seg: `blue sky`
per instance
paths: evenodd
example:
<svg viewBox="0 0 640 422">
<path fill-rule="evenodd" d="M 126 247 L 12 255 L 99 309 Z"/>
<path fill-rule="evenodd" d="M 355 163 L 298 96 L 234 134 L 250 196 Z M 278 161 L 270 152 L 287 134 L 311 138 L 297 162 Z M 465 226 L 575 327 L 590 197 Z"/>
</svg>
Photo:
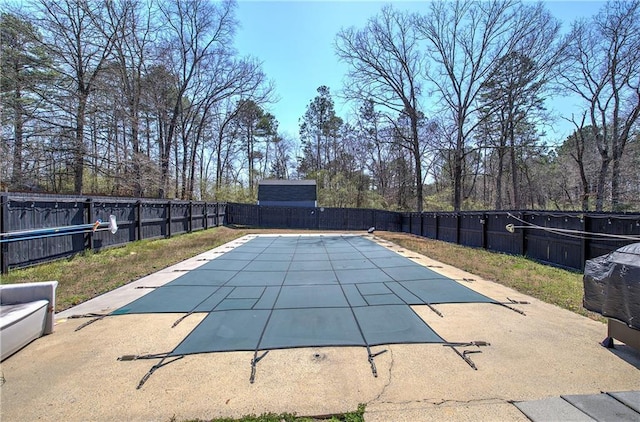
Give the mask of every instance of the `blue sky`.
<svg viewBox="0 0 640 422">
<path fill-rule="evenodd" d="M 368 19 L 376 15 L 387 2 L 377 1 L 303 1 L 239 0 L 237 14 L 240 26 L 236 36 L 235 45 L 241 55 L 251 55 L 262 61 L 265 74 L 275 82 L 278 102 L 266 107 L 280 121 L 280 130 L 283 134 L 297 138 L 300 117 L 304 114 L 307 105 L 317 94 L 316 89 L 322 85 L 330 86 L 336 105 L 336 113 L 342 117 L 346 117 L 352 105 L 343 103 L 339 96 L 347 66 L 338 61 L 333 46 L 336 35 L 341 28 L 353 26 L 357 28 L 364 27 Z M 596 13 L 603 3 L 592 1 L 549 1 L 545 4 L 551 12 L 563 22 L 563 28 L 568 28 L 573 20 L 580 17 L 590 17 Z M 556 125 L 556 130 L 549 133 L 549 142 L 569 136 L 571 125 L 560 121 Z M 392 4 L 398 9 L 416 11 L 426 8 L 428 2 L 412 1 L 397 1 Z M 569 98 L 550 105 L 561 115 L 570 115 L 570 109 L 575 102 Z"/>
</svg>

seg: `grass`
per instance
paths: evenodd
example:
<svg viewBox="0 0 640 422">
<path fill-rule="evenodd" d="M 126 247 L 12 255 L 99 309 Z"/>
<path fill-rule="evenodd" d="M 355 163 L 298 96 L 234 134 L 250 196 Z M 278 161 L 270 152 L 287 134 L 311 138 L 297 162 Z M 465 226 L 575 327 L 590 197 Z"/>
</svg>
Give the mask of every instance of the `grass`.
<svg viewBox="0 0 640 422">
<path fill-rule="evenodd" d="M 130 282 L 245 235 L 245 231 L 220 227 L 212 229 L 160 240 L 147 240 L 130 243 L 122 247 L 109 249 L 96 253 L 86 253 L 67 259 L 23 269 L 13 270 L 6 275 L 0 276 L 1 284 L 53 280 L 57 280 L 59 284 L 56 293 L 56 311 L 59 312 Z"/>
<path fill-rule="evenodd" d="M 512 288 L 520 292 L 595 320 L 606 321 L 600 315 L 586 310 L 582 305 L 583 291 L 582 274 L 540 264 L 521 256 L 514 256 L 461 246 L 441 241 L 417 237 L 405 234 L 383 232 L 377 233 L 378 237 L 391 241 L 405 248 L 469 272 L 478 276 Z"/>
<path fill-rule="evenodd" d="M 331 415 L 319 417 L 299 417 L 294 414 L 290 414 L 286 413 L 282 414 L 266 413 L 258 416 L 254 415 L 245 416 L 239 419 L 227 418 L 221 418 L 209 420 L 205 420 L 197 419 L 185 421 L 186 422 L 364 422 L 364 417 L 365 405 L 361 403 L 356 411 L 335 415 Z M 176 418 L 172 418 L 169 422 L 176 422 Z"/>
<path fill-rule="evenodd" d="M 0 283 L 17 283 L 50 280 L 58 280 L 56 312 L 63 310 L 147 275 L 252 232 L 257 233 L 292 232 L 279 230 L 263 231 L 220 227 L 165 239 L 134 242 L 122 247 L 109 249 L 98 253 L 88 253 L 71 258 L 28 268 L 10 271 L 7 275 L 0 276 Z M 597 315 L 584 309 L 582 305 L 583 290 L 581 274 L 539 264 L 525 258 L 486 251 L 400 233 L 376 232 L 376 235 L 408 249 L 512 288 L 520 292 L 596 320 L 604 320 Z"/>
</svg>

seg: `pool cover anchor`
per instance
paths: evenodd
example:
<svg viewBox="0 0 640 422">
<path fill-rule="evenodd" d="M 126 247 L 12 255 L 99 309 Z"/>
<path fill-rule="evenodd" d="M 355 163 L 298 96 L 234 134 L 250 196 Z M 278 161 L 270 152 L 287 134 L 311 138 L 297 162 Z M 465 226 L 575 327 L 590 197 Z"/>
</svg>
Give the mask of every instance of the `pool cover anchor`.
<svg viewBox="0 0 640 422">
<path fill-rule="evenodd" d="M 438 310 L 429 303 L 425 303 L 426 306 L 440 317 L 444 318 L 444 315 Z"/>
<path fill-rule="evenodd" d="M 84 328 L 89 325 L 93 324 L 93 323 L 103 319 L 108 316 L 110 315 L 108 314 L 87 313 L 87 314 L 76 315 L 72 315 L 68 317 L 68 319 L 89 318 L 93 318 L 77 327 L 74 331 L 76 332 Z"/>
<path fill-rule="evenodd" d="M 377 378 L 378 376 L 377 370 L 374 359 L 378 356 L 388 351 L 385 349 L 379 352 L 375 353 L 371 353 L 369 346 L 367 346 L 368 356 L 368 361 L 370 364 L 373 376 Z"/>
<path fill-rule="evenodd" d="M 257 350 L 254 352 L 254 356 L 251 361 L 251 373 L 249 381 L 252 385 L 255 381 L 256 369 L 257 363 L 265 357 L 269 352 L 269 350 L 266 350 L 261 356 L 257 356 L 258 351 Z"/>
<path fill-rule="evenodd" d="M 472 369 L 477 370 L 478 369 L 472 360 L 468 356 L 469 354 L 478 353 L 482 353 L 481 350 L 463 350 L 461 353 L 456 347 L 466 347 L 475 346 L 479 348 L 485 346 L 490 346 L 490 343 L 483 341 L 470 341 L 472 342 L 448 343 L 442 345 L 446 347 L 449 347 L 469 365 Z"/>
<path fill-rule="evenodd" d="M 495 302 L 498 304 L 524 316 L 526 316 L 525 312 L 521 310 L 511 306 L 509 305 L 516 304 L 530 304 L 530 302 L 526 301 L 517 301 L 507 297 L 508 302 Z"/>
<path fill-rule="evenodd" d="M 188 317 L 193 314 L 193 311 L 189 311 L 189 312 L 180 317 L 173 323 L 171 328 L 175 328 L 178 324 Z"/>
<path fill-rule="evenodd" d="M 165 353 L 142 355 L 124 355 L 116 359 L 119 361 L 131 361 L 145 359 L 160 359 L 160 362 L 152 366 L 148 372 L 142 377 L 137 386 L 136 389 L 141 389 L 141 388 L 156 370 L 162 367 L 181 359 L 185 356 L 184 355 L 170 356 L 170 352 Z M 169 357 L 173 357 L 176 358 L 165 362 Z"/>
</svg>

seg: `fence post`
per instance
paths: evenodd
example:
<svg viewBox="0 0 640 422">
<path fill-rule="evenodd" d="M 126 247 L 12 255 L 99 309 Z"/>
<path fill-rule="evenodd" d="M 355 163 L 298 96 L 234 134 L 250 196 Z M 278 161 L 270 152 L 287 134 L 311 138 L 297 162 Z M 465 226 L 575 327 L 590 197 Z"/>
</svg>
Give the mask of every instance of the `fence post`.
<svg viewBox="0 0 640 422">
<path fill-rule="evenodd" d="M 166 221 L 167 227 L 167 233 L 166 237 L 170 238 L 171 236 L 172 230 L 171 226 L 172 214 L 172 202 L 170 199 L 167 203 L 167 214 L 166 212 L 167 218 L 167 223 Z"/>
<path fill-rule="evenodd" d="M 525 258 L 527 253 L 526 230 L 522 229 L 520 229 L 521 237 L 521 246 L 520 244 L 521 251 L 521 255 Z M 519 213 L 519 217 L 522 221 L 526 221 L 525 218 L 525 214 L 526 213 L 523 212 Z"/>
<path fill-rule="evenodd" d="M 87 198 L 85 202 L 86 206 L 85 207 L 86 217 L 86 221 L 85 219 L 86 224 L 93 224 L 92 218 L 93 214 L 93 202 L 92 198 Z M 85 243 L 85 249 L 93 250 L 94 248 L 93 236 L 94 232 L 92 231 L 88 231 Z"/>
<path fill-rule="evenodd" d="M 455 235 L 456 243 L 458 246 L 460 243 L 460 212 L 459 212 L 455 214 L 456 220 L 456 231 Z"/>
<path fill-rule="evenodd" d="M 203 229 L 206 230 L 208 229 L 208 205 L 206 201 L 205 200 L 203 207 Z"/>
<path fill-rule="evenodd" d="M 435 237 L 434 237 L 437 241 L 439 238 L 439 214 L 435 213 L 434 212 L 435 228 Z"/>
<path fill-rule="evenodd" d="M 194 232 L 193 231 L 193 201 L 190 200 L 188 210 L 189 210 L 188 227 L 188 233 Z"/>
<path fill-rule="evenodd" d="M 142 202 L 141 200 L 137 200 L 135 206 L 136 204 L 136 212 L 135 214 L 136 218 L 135 225 L 136 231 L 136 235 L 135 233 L 136 239 L 134 240 L 142 240 Z"/>
<path fill-rule="evenodd" d="M 410 212 L 406 214 L 408 214 L 409 226 L 408 230 L 409 234 L 412 234 L 413 232 L 413 217 L 411 212 Z"/>
<path fill-rule="evenodd" d="M 8 194 L 0 194 L 0 233 L 5 233 L 9 231 L 8 222 Z M 8 252 L 8 243 L 2 243 L 0 246 L 0 269 L 2 274 L 8 274 L 8 263 L 9 259 Z"/>
<path fill-rule="evenodd" d="M 581 257 L 582 257 L 580 270 L 584 271 L 586 261 L 589 257 L 589 240 L 586 236 L 582 236 L 581 241 Z M 591 224 L 589 215 L 583 214 L 581 220 L 582 225 L 581 230 L 584 232 L 589 232 L 591 228 Z"/>
<path fill-rule="evenodd" d="M 481 216 L 480 225 L 481 223 L 481 240 L 482 248 L 486 250 L 487 248 L 487 222 L 488 218 L 486 214 L 484 212 Z"/>
</svg>

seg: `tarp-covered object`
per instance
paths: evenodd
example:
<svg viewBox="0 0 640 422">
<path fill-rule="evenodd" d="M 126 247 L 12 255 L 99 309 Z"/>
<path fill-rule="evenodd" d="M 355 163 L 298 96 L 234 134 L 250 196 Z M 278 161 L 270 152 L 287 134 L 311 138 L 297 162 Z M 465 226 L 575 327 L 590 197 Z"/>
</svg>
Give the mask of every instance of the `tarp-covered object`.
<svg viewBox="0 0 640 422">
<path fill-rule="evenodd" d="M 640 329 L 640 243 L 634 243 L 620 248 L 609 254 L 586 261 L 583 280 L 584 286 L 584 297 L 583 304 L 586 309 L 599 313 L 604 316 L 617 319 L 636 329 Z"/>
</svg>

